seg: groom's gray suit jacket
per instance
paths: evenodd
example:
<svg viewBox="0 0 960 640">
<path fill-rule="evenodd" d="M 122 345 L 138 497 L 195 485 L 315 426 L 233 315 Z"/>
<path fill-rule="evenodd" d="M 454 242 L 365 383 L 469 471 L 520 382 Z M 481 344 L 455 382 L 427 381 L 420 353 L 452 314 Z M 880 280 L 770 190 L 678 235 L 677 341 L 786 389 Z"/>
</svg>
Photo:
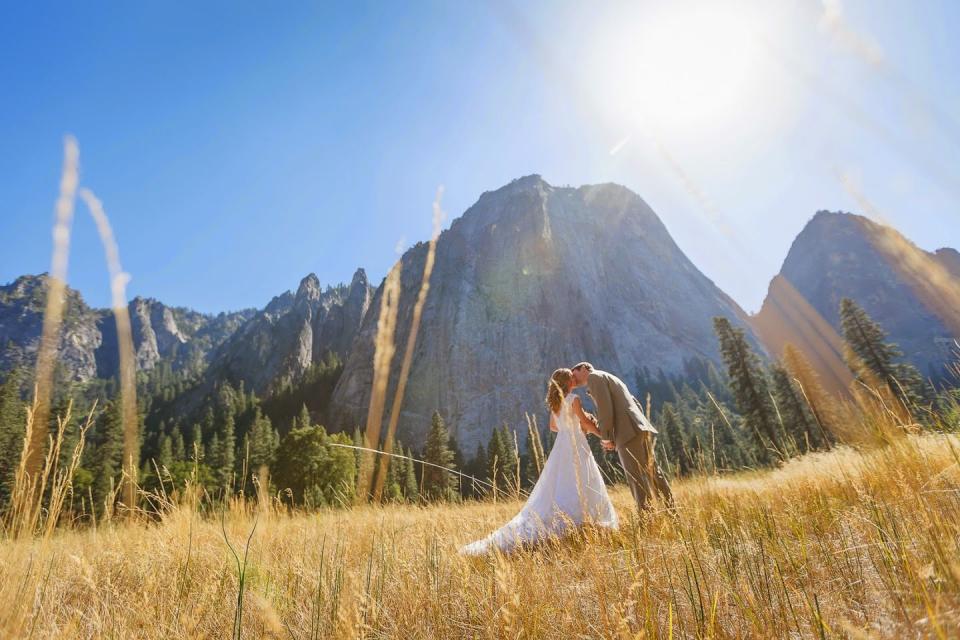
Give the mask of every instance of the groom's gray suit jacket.
<svg viewBox="0 0 960 640">
<path fill-rule="evenodd" d="M 589 374 L 587 382 L 590 397 L 592 398 L 597 410 L 598 428 L 603 439 L 611 441 L 619 448 L 643 432 L 658 433 L 644 414 L 637 400 L 632 395 L 626 385 L 617 377 L 607 372 L 595 370 Z"/>
</svg>

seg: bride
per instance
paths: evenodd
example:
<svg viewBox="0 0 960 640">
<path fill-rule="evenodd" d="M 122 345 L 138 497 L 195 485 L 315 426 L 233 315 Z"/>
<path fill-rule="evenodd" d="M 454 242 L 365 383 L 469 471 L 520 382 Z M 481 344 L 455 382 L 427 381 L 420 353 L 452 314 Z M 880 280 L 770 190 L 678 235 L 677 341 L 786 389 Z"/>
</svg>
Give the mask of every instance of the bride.
<svg viewBox="0 0 960 640">
<path fill-rule="evenodd" d="M 614 529 L 618 527 L 617 515 L 610 500 L 598 466 L 587 442 L 585 432 L 599 436 L 595 418 L 584 411 L 580 398 L 571 392 L 573 377 L 570 369 L 562 368 L 554 372 L 548 384 L 546 403 L 550 410 L 550 428 L 557 433 L 557 437 L 540 476 L 521 511 L 510 521 L 487 537 L 462 547 L 460 553 L 466 555 L 481 555 L 494 550 L 509 552 L 524 546 L 535 544 L 548 538 L 562 535 L 583 524 L 587 524 Z"/>
</svg>

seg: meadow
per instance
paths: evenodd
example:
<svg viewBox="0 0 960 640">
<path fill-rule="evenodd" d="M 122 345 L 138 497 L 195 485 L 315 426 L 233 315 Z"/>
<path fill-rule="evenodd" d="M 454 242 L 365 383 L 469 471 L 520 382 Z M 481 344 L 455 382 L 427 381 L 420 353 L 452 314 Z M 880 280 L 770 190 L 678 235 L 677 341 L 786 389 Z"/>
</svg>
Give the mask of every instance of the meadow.
<svg viewBox="0 0 960 640">
<path fill-rule="evenodd" d="M 640 522 L 625 487 L 611 493 L 623 523 L 616 534 L 589 531 L 508 557 L 468 559 L 458 556 L 457 547 L 492 530 L 518 511 L 517 500 L 419 506 L 366 505 L 311 513 L 288 512 L 272 502 L 236 499 L 221 513 L 185 494 L 164 504 L 161 518 L 118 517 L 84 529 L 59 528 L 48 535 L 5 540 L 0 549 L 0 636 L 12 638 L 229 638 L 580 638 L 835 638 L 957 637 L 960 611 L 960 440 L 950 435 L 905 436 L 882 446 L 858 451 L 846 446 L 793 459 L 779 469 L 724 476 L 700 476 L 676 482 L 679 514 L 656 513 Z"/>
</svg>

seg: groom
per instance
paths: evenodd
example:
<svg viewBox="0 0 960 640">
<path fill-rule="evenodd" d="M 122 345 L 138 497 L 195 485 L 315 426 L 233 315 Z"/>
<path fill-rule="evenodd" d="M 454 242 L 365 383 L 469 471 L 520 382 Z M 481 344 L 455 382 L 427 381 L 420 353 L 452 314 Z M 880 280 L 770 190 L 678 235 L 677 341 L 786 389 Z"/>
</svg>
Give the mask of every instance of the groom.
<svg viewBox="0 0 960 640">
<path fill-rule="evenodd" d="M 588 362 L 582 362 L 572 368 L 574 387 L 588 386 L 588 393 L 596 407 L 598 427 L 604 449 L 617 451 L 627 478 L 628 483 L 640 513 L 650 508 L 654 489 L 670 509 L 674 504 L 670 486 L 655 459 L 654 448 L 657 431 L 644 415 L 639 404 L 622 381 L 612 374 L 597 370 Z"/>
</svg>

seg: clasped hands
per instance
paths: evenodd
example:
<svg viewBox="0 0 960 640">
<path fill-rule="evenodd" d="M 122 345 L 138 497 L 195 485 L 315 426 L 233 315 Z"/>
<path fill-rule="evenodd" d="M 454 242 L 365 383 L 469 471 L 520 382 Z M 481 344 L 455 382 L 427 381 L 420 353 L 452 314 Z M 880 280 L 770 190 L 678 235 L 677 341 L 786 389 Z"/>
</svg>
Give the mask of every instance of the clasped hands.
<svg viewBox="0 0 960 640">
<path fill-rule="evenodd" d="M 601 438 L 601 443 L 604 450 L 608 452 L 616 450 L 616 444 L 612 441 Z M 598 420 L 596 416 L 587 412 L 586 414 L 587 419 L 592 422 L 594 426 L 598 426 Z"/>
</svg>

